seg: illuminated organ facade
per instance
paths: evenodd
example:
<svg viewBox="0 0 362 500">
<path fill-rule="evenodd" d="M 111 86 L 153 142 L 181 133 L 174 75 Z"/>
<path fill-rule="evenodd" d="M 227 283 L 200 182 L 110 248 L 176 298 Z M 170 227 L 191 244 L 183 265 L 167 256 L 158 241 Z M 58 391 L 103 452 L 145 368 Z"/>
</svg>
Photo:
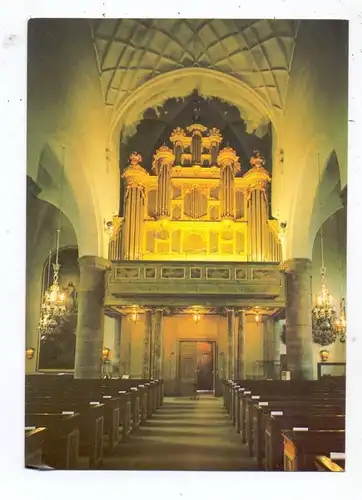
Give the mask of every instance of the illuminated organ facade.
<svg viewBox="0 0 362 500">
<path fill-rule="evenodd" d="M 250 168 L 240 165 L 237 153 L 231 148 L 222 146 L 223 138 L 217 128 L 208 129 L 200 124 L 192 124 L 185 129 L 177 128 L 171 133 L 169 146 L 163 145 L 154 153 L 151 174 L 142 163 L 142 156 L 138 153 L 132 153 L 127 168 L 123 171 L 124 191 L 123 217 L 115 217 L 113 224 L 114 230 L 110 242 L 109 256 L 111 260 L 169 260 L 278 262 L 282 260 L 277 221 L 269 219 L 268 184 L 271 180 L 262 156 L 256 150 L 250 160 Z"/>
</svg>

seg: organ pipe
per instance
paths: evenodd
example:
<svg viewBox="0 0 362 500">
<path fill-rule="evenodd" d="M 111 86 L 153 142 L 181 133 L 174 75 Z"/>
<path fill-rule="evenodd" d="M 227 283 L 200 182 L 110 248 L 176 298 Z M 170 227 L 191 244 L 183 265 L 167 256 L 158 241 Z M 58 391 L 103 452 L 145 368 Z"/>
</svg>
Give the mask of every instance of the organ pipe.
<svg viewBox="0 0 362 500">
<path fill-rule="evenodd" d="M 125 203 L 124 212 L 125 215 L 124 220 L 123 255 L 124 260 L 137 260 L 141 259 L 142 241 L 142 229 L 144 217 L 145 185 L 146 179 L 148 175 L 140 164 L 142 157 L 138 153 L 133 153 L 130 157 L 130 163 L 123 175 L 126 183 Z"/>
<path fill-rule="evenodd" d="M 175 160 L 175 156 L 172 150 L 166 146 L 163 146 L 157 150 L 153 160 L 153 168 L 156 172 L 158 177 L 158 183 L 156 209 L 157 216 L 160 218 L 169 218 L 171 211 L 171 172 L 172 166 Z"/>
<path fill-rule="evenodd" d="M 248 207 L 247 211 L 248 221 L 248 259 L 253 262 L 268 261 L 272 260 L 271 249 L 269 242 L 268 207 L 268 201 L 266 188 L 267 184 L 270 180 L 270 176 L 263 166 L 265 162 L 264 158 L 256 150 L 250 160 L 251 168 L 243 177 L 248 181 L 247 196 Z"/>
<path fill-rule="evenodd" d="M 235 175 L 240 169 L 240 165 L 238 162 L 238 158 L 234 150 L 230 147 L 226 147 L 219 152 L 218 159 L 218 164 L 221 170 L 220 178 L 221 192 L 221 218 L 235 218 L 235 208 L 234 204 L 235 194 L 234 181 Z"/>
</svg>

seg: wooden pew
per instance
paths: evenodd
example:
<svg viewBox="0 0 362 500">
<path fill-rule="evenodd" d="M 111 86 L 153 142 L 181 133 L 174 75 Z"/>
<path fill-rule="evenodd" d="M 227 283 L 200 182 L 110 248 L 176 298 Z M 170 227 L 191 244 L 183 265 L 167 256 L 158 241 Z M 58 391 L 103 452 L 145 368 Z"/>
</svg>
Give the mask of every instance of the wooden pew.
<svg viewBox="0 0 362 500">
<path fill-rule="evenodd" d="M 325 429 L 338 430 L 345 430 L 345 415 L 340 415 L 328 414 L 324 410 L 322 414 L 312 413 L 301 414 L 289 413 L 286 410 L 283 415 L 265 415 L 265 430 L 264 434 L 265 440 L 265 471 L 278 471 L 283 470 L 284 464 L 283 460 L 284 448 L 284 442 L 282 436 L 282 430 L 293 429 L 293 427 L 303 428 L 307 427 L 311 430 L 321 430 Z M 261 466 L 259 460 L 259 467 Z"/>
<path fill-rule="evenodd" d="M 239 391 L 239 389 L 254 391 L 262 391 L 263 389 L 268 393 L 283 393 L 280 391 L 291 391 L 306 390 L 307 388 L 312 391 L 319 390 L 330 392 L 345 392 L 345 379 L 332 379 L 331 378 L 318 381 L 314 380 L 304 381 L 292 381 L 270 380 L 250 380 L 224 381 L 223 388 L 224 386 L 224 405 L 226 409 L 228 409 L 232 419 L 235 422 L 238 409 L 238 399 L 243 391 Z"/>
<path fill-rule="evenodd" d="M 89 458 L 89 468 L 96 469 L 101 467 L 103 463 L 103 434 L 104 422 L 105 404 L 92 404 L 88 401 L 76 400 L 59 400 L 55 401 L 50 398 L 32 398 L 26 405 L 26 414 L 45 413 L 60 413 L 63 411 L 79 413 L 79 423 L 80 439 L 79 454 Z"/>
<path fill-rule="evenodd" d="M 296 414 L 304 415 L 310 413 L 318 413 L 333 414 L 344 413 L 345 409 L 345 401 L 327 398 L 321 399 L 314 397 L 298 397 L 295 396 L 284 399 L 273 400 L 271 397 L 268 402 L 264 401 L 257 403 L 251 402 L 248 407 L 249 409 L 247 416 L 246 437 L 250 456 L 257 456 L 259 466 L 264 452 L 264 445 L 265 425 L 264 416 L 269 414 L 272 411 L 278 411 L 291 410 Z"/>
<path fill-rule="evenodd" d="M 27 413 L 25 416 L 25 424 L 27 428 L 33 426 L 35 429 L 40 427 L 47 429 L 43 443 L 42 452 L 43 462 L 55 469 L 68 469 L 73 470 L 78 468 L 79 446 L 79 424 L 80 426 L 79 414 L 68 415 L 51 413 L 39 413 L 31 414 Z"/>
<path fill-rule="evenodd" d="M 44 464 L 43 457 L 43 448 L 47 430 L 45 427 L 36 427 L 32 426 L 28 428 L 25 426 L 25 466 L 38 466 Z"/>
<path fill-rule="evenodd" d="M 282 433 L 284 444 L 284 471 L 316 471 L 318 470 L 315 464 L 316 456 L 329 454 L 332 452 L 345 452 L 345 431 L 341 430 L 325 430 L 299 431 L 287 430 Z"/>
<path fill-rule="evenodd" d="M 275 400 L 285 399 L 290 401 L 295 400 L 316 398 L 318 401 L 322 401 L 326 398 L 330 397 L 329 394 L 319 389 L 315 386 L 313 391 L 309 385 L 304 386 L 296 386 L 295 390 L 292 386 L 285 386 L 280 393 L 281 389 L 274 387 L 273 391 L 271 386 L 267 392 L 266 390 L 260 391 L 244 391 L 240 396 L 240 406 L 239 425 L 242 442 L 246 443 L 249 438 L 251 430 L 251 423 L 249 423 L 249 408 L 251 404 L 258 404 L 259 400 L 265 402 Z M 346 397 L 338 392 L 335 398 L 344 402 Z"/>
<path fill-rule="evenodd" d="M 332 460 L 331 458 L 324 456 L 317 456 L 316 459 L 315 463 L 316 467 L 319 472 L 344 472 L 345 468 L 345 460 L 343 459 L 336 459 Z"/>
</svg>

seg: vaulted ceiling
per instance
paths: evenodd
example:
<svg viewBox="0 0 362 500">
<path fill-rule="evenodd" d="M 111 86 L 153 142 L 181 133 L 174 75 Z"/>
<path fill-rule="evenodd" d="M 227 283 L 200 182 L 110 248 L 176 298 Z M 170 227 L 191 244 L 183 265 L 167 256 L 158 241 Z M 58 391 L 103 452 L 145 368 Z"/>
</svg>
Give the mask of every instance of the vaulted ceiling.
<svg viewBox="0 0 362 500">
<path fill-rule="evenodd" d="M 212 69 L 235 77 L 247 84 L 264 100 L 265 104 L 279 110 L 283 109 L 285 105 L 290 70 L 298 27 L 298 20 L 281 20 L 183 19 L 108 19 L 106 20 L 91 20 L 90 25 L 100 73 L 105 103 L 111 107 L 128 96 L 137 88 L 154 77 L 169 71 L 187 67 L 196 67 Z"/>
</svg>

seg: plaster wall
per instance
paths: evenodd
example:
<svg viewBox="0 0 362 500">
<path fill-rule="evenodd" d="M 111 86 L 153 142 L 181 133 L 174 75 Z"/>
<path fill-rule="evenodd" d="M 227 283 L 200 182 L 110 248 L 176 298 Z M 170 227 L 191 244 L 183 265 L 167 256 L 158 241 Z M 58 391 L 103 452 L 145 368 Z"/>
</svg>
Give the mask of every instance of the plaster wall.
<svg viewBox="0 0 362 500">
<path fill-rule="evenodd" d="M 341 297 L 345 298 L 347 303 L 346 288 L 346 237 L 347 209 L 343 208 L 328 219 L 323 225 L 324 249 L 324 260 L 327 271 L 327 286 L 334 299 L 338 316 L 340 309 L 340 301 Z M 312 291 L 314 300 L 320 290 L 320 269 L 322 264 L 321 253 L 320 230 L 315 239 L 313 249 L 312 272 Z M 328 347 L 330 353 L 328 362 L 346 362 L 346 345 L 337 340 L 336 342 Z M 320 360 L 319 353 L 321 347 L 313 343 L 313 349 L 315 364 L 315 371 L 317 364 Z"/>
<path fill-rule="evenodd" d="M 67 159 L 65 167 L 66 178 L 74 199 L 67 202 L 77 206 L 79 217 L 74 212 L 69 214 L 70 221 L 74 224 L 76 217 L 80 225 L 78 229 L 80 255 L 104 255 L 107 246 L 104 240 L 103 219 L 110 220 L 113 211 L 118 211 L 119 191 L 118 150 L 111 151 L 107 143 L 108 119 L 103 99 L 96 58 L 91 39 L 88 20 L 49 20 L 45 23 L 36 19 L 29 21 L 28 106 L 28 173 L 33 179 L 37 179 L 40 161 L 44 148 L 50 147 L 59 164 L 61 161 L 61 147 L 65 146 Z M 45 167 L 50 175 L 56 177 L 53 164 L 48 162 Z M 47 193 L 45 189 L 42 194 L 43 199 L 47 199 Z"/>
<path fill-rule="evenodd" d="M 335 151 L 340 169 L 341 189 L 347 184 L 348 79 L 348 22 L 303 20 L 299 27 L 289 81 L 285 112 L 281 135 L 284 160 L 279 169 L 273 169 L 273 214 L 279 212 L 281 219 L 288 222 L 288 239 L 284 258 L 311 257 L 311 242 L 309 238 L 309 228 L 318 182 L 318 163 L 317 156 L 319 152 L 322 173 L 332 152 Z"/>
</svg>

